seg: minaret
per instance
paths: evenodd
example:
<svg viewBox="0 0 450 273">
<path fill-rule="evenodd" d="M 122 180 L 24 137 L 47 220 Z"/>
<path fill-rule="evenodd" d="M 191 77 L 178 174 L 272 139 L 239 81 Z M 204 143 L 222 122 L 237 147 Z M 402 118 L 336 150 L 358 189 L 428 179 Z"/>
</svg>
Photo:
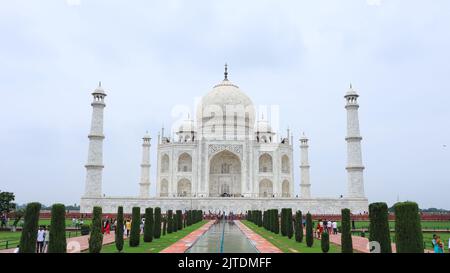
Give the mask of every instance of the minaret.
<svg viewBox="0 0 450 273">
<path fill-rule="evenodd" d="M 346 139 L 347 143 L 347 166 L 346 168 L 348 176 L 348 198 L 365 198 L 364 190 L 363 173 L 364 167 L 362 163 L 361 142 L 362 138 L 360 135 L 358 112 L 359 106 L 357 100 L 359 96 L 353 89 L 351 84 L 350 88 L 344 97 L 346 99 L 347 121 L 347 135 Z"/>
<path fill-rule="evenodd" d="M 300 139 L 301 161 L 300 170 L 301 168 L 301 182 L 300 186 L 301 190 L 301 198 L 303 198 L 307 199 L 311 198 L 310 189 L 311 184 L 310 183 L 310 167 L 308 157 L 308 138 L 303 134 L 303 135 Z"/>
<path fill-rule="evenodd" d="M 102 196 L 102 184 L 103 156 L 103 142 L 104 138 L 103 131 L 103 113 L 106 105 L 104 101 L 106 94 L 102 87 L 100 82 L 98 87 L 93 91 L 93 101 L 91 105 L 93 109 L 92 114 L 90 134 L 88 135 L 89 141 L 88 159 L 86 166 L 86 180 L 84 197 L 91 197 L 98 198 Z"/>
<path fill-rule="evenodd" d="M 140 193 L 139 197 L 142 198 L 149 198 L 150 178 L 150 155 L 151 137 L 150 137 L 147 132 L 146 134 L 143 138 L 143 142 L 142 147 L 143 148 L 141 170 L 141 180 L 139 184 L 140 186 Z"/>
</svg>

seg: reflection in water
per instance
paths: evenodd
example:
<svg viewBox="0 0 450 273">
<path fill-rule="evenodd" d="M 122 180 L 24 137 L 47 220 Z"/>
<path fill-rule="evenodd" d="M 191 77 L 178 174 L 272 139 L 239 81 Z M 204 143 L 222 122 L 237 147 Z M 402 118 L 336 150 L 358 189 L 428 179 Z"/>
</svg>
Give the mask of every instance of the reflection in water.
<svg viewBox="0 0 450 273">
<path fill-rule="evenodd" d="M 211 227 L 187 252 L 190 253 L 255 253 L 258 251 L 256 249 L 247 238 L 232 221 L 221 220 L 223 221 L 218 222 Z"/>
</svg>

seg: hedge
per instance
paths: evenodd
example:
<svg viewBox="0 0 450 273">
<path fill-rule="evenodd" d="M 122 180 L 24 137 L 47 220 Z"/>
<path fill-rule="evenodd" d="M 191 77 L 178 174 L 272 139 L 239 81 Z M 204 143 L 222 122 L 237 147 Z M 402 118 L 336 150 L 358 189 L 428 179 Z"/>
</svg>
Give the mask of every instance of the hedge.
<svg viewBox="0 0 450 273">
<path fill-rule="evenodd" d="M 352 239 L 351 230 L 350 210 L 348 209 L 342 209 L 341 214 L 341 226 L 342 224 L 341 231 L 341 249 L 342 253 L 353 253 Z"/>
<path fill-rule="evenodd" d="M 413 202 L 401 202 L 394 205 L 395 219 L 396 217 L 395 225 L 395 229 L 396 247 L 397 253 L 424 253 L 423 242 L 423 237 L 420 218 L 419 209 L 417 203 Z"/>
<path fill-rule="evenodd" d="M 36 243 L 37 239 L 36 235 L 38 230 L 39 214 L 41 208 L 41 204 L 36 202 L 28 204 L 25 211 L 24 218 L 24 223 L 21 235 L 19 250 L 20 253 L 36 253 Z"/>
<path fill-rule="evenodd" d="M 321 248 L 323 253 L 328 253 L 330 248 L 329 236 L 328 232 L 324 232 L 323 234 L 322 232 L 321 243 Z"/>
<path fill-rule="evenodd" d="M 53 204 L 51 212 L 51 223 L 50 223 L 48 252 L 51 253 L 66 253 L 67 247 L 65 231 L 65 214 L 66 210 L 64 204 Z"/>
<path fill-rule="evenodd" d="M 153 208 L 146 208 L 145 213 L 144 232 L 144 242 L 152 242 L 154 233 L 154 223 Z"/>
<path fill-rule="evenodd" d="M 89 252 L 92 253 L 100 253 L 102 247 L 103 239 L 103 235 L 101 231 L 102 225 L 102 208 L 97 206 L 93 208 L 93 216 L 91 226 L 91 230 L 89 240 Z"/>
<path fill-rule="evenodd" d="M 140 242 L 140 228 L 141 220 L 140 211 L 140 207 L 133 207 L 132 210 L 132 218 L 130 234 L 129 242 L 129 246 L 131 247 L 135 247 L 139 246 Z"/>
<path fill-rule="evenodd" d="M 392 253 L 389 224 L 388 217 L 388 207 L 386 203 L 380 202 L 378 203 L 373 203 L 369 205 L 369 218 L 370 222 L 369 227 L 369 242 L 378 242 L 380 245 L 380 253 Z"/>
<path fill-rule="evenodd" d="M 310 213 L 307 213 L 306 218 L 306 243 L 307 247 L 312 247 L 314 242 L 313 234 L 313 230 L 312 217 Z"/>
<path fill-rule="evenodd" d="M 123 250 L 124 240 L 123 241 L 124 231 L 124 226 L 123 207 L 121 206 L 118 207 L 117 218 L 117 224 L 115 228 L 115 241 L 116 249 L 120 252 Z"/>
<path fill-rule="evenodd" d="M 173 232 L 173 214 L 172 210 L 168 210 L 167 215 L 167 233 L 169 234 Z"/>
<path fill-rule="evenodd" d="M 161 211 L 160 207 L 156 207 L 154 211 L 154 238 L 157 239 L 161 237 Z"/>
<path fill-rule="evenodd" d="M 302 213 L 301 211 L 297 211 L 295 217 L 295 240 L 298 242 L 302 242 L 303 240 L 303 228 L 302 217 Z"/>
</svg>

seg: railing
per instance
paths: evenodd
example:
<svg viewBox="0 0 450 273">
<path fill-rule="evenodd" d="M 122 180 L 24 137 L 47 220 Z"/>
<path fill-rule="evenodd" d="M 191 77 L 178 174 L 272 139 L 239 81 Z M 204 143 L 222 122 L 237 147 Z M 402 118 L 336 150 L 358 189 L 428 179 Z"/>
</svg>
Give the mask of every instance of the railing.
<svg viewBox="0 0 450 273">
<path fill-rule="evenodd" d="M 20 244 L 20 236 L 18 239 L 2 240 L 0 240 L 0 250 L 3 250 L 18 247 L 16 246 Z M 69 238 L 81 236 L 81 231 L 79 228 L 78 230 L 74 230 L 66 231 L 66 238 Z"/>
</svg>

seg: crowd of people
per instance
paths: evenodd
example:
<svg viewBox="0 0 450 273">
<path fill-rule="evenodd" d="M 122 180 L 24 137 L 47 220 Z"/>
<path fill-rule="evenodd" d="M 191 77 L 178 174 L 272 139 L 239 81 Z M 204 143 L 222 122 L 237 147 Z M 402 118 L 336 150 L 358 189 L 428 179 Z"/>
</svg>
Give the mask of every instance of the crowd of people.
<svg viewBox="0 0 450 273">
<path fill-rule="evenodd" d="M 323 233 L 325 232 L 329 234 L 338 234 L 337 223 L 336 221 L 325 220 L 319 219 L 316 226 L 315 233 L 315 237 L 319 239 L 321 238 Z M 306 224 L 304 220 L 304 225 Z"/>
</svg>

